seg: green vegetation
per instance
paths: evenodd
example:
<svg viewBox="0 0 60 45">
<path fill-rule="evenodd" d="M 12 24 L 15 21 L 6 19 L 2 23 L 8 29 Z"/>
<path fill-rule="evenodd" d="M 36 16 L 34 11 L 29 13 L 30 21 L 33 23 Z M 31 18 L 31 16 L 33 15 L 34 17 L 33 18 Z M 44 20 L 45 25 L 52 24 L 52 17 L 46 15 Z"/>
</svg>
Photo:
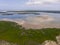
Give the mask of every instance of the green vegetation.
<svg viewBox="0 0 60 45">
<path fill-rule="evenodd" d="M 40 42 L 40 44 L 46 40 L 52 40 L 56 41 L 56 38 L 54 38 L 58 35 L 60 35 L 60 29 L 53 28 L 39 29 L 26 29 L 16 23 L 12 22 L 7 22 L 9 21 L 5 22 L 7 21 L 0 21 L 0 40 L 5 40 L 11 42 L 16 43 L 20 45 L 37 45 L 37 42 L 39 44 Z M 32 44 L 33 41 L 34 44 Z"/>
</svg>

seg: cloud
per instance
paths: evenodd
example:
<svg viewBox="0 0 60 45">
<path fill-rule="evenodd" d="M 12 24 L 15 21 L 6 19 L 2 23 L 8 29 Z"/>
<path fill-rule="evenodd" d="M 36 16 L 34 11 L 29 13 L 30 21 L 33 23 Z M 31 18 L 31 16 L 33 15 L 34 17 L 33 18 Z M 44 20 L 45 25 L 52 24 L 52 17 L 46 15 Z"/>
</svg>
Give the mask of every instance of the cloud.
<svg viewBox="0 0 60 45">
<path fill-rule="evenodd" d="M 4 3 L 0 3 L 0 7 L 3 6 L 8 6 L 8 4 Z"/>
<path fill-rule="evenodd" d="M 25 4 L 30 5 L 36 5 L 47 4 L 55 3 L 60 2 L 59 0 L 30 0 Z"/>
<path fill-rule="evenodd" d="M 42 15 L 44 16 L 38 16 L 28 17 L 26 18 L 26 22 L 30 23 L 31 24 L 38 24 L 48 22 L 50 22 L 56 20 L 52 17 L 47 15 Z"/>
</svg>

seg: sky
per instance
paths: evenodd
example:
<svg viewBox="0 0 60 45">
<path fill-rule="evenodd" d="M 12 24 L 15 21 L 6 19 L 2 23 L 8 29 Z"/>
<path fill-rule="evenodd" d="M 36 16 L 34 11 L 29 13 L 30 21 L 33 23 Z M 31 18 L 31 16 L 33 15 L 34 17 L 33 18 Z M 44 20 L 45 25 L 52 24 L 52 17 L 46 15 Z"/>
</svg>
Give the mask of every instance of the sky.
<svg viewBox="0 0 60 45">
<path fill-rule="evenodd" d="M 0 10 L 60 10 L 60 0 L 0 0 Z"/>
</svg>

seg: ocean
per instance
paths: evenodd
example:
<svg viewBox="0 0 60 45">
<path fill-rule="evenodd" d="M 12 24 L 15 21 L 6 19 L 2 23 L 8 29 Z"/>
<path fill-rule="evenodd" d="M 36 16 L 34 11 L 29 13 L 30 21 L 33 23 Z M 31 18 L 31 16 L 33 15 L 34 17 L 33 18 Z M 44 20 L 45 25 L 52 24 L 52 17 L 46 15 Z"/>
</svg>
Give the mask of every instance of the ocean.
<svg viewBox="0 0 60 45">
<path fill-rule="evenodd" d="M 60 13 L 49 13 L 39 12 L 39 14 L 18 14 L 8 15 L 4 15 L 0 14 L 0 21 L 12 21 L 18 23 L 20 25 L 21 25 L 26 28 L 35 28 L 33 29 L 38 28 L 36 29 L 40 28 L 38 29 L 43 28 L 60 28 Z"/>
<path fill-rule="evenodd" d="M 40 15 L 32 14 L 20 14 L 8 15 L 4 15 L 0 14 L 0 19 L 7 19 L 5 18 L 10 19 L 21 19 L 25 20 L 27 17 L 31 17 L 42 16 L 47 15 L 52 17 L 56 19 L 55 21 L 60 21 L 60 13 L 48 13 L 40 12 Z"/>
</svg>

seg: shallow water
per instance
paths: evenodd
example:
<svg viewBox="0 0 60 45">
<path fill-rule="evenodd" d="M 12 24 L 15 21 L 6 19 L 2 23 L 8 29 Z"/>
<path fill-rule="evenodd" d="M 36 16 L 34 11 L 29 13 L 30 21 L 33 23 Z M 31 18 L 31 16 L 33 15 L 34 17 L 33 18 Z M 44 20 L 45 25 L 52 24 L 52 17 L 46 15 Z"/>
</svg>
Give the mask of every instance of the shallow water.
<svg viewBox="0 0 60 45">
<path fill-rule="evenodd" d="M 28 14 L 20 14 L 8 15 L 1 15 L 0 13 L 0 19 L 15 19 L 13 20 L 18 19 L 20 19 L 25 20 L 30 17 L 42 16 L 47 15 L 55 19 L 54 21 L 60 23 L 60 14 L 58 13 L 46 13 L 40 12 L 40 15 Z"/>
</svg>

